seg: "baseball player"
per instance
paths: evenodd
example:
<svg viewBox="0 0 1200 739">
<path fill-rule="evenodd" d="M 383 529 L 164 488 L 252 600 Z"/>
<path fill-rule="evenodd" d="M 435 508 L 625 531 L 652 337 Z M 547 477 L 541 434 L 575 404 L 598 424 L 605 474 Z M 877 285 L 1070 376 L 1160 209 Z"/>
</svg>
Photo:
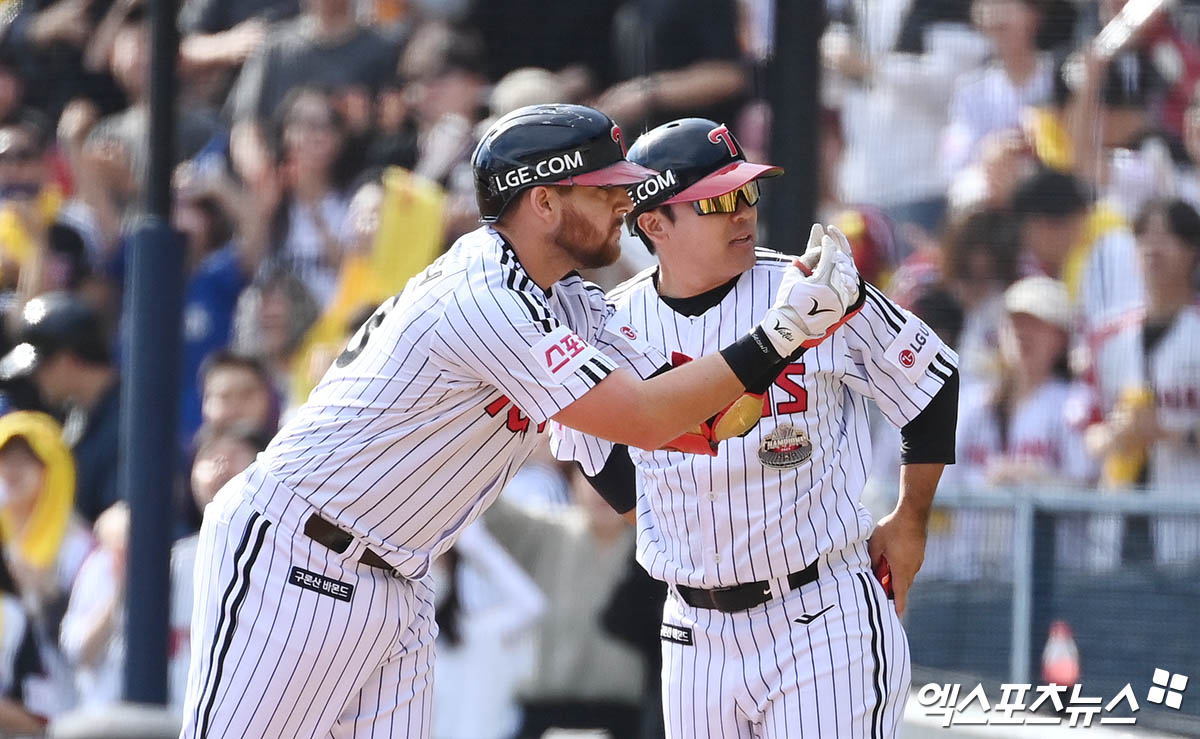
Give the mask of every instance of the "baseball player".
<svg viewBox="0 0 1200 739">
<path fill-rule="evenodd" d="M 659 450 L 639 451 L 554 425 L 551 444 L 558 458 L 577 460 L 612 506 L 623 513 L 636 509 L 637 559 L 651 575 L 670 585 L 662 623 L 664 715 L 668 737 L 879 737 L 897 732 L 911 675 L 906 637 L 898 616 L 923 557 L 926 517 L 943 465 L 953 461 L 957 387 L 956 357 L 922 321 L 885 298 L 875 287 L 863 284 L 846 321 L 829 340 L 796 356 L 776 380 L 754 387 L 725 411 Z M 673 374 L 762 320 L 793 259 L 754 246 L 760 178 L 781 174 L 774 166 L 748 163 L 729 129 L 710 120 L 691 118 L 668 123 L 639 137 L 628 158 L 661 173 L 632 188 L 634 229 L 660 263 L 611 291 L 616 310 L 595 342 L 615 363 L 645 377 Z M 870 456 L 868 400 L 904 431 L 904 455 L 899 503 L 877 526 L 859 500 Z M 814 226 L 803 263 L 813 265 L 833 251 L 849 260 L 849 247 L 840 231 Z M 888 583 L 894 589 L 895 607 L 888 603 Z"/>
<path fill-rule="evenodd" d="M 847 310 L 858 275 L 841 261 L 826 257 L 810 277 L 795 268 L 783 274 L 779 304 L 765 313 L 765 324 L 669 376 L 643 381 L 602 355 L 592 342 L 610 311 L 599 289 L 582 281 L 572 270 L 615 260 L 621 219 L 632 207 L 624 188 L 655 173 L 625 160 L 620 130 L 606 115 L 584 106 L 545 105 L 522 108 L 500 119 L 485 133 L 472 158 L 483 227 L 463 237 L 367 319 L 306 402 L 250 467 L 226 485 L 206 510 L 196 554 L 196 597 L 183 737 L 427 737 L 435 637 L 433 598 L 425 579 L 432 561 L 492 502 L 536 444 L 549 418 L 615 442 L 654 449 L 728 405 L 750 386 L 770 381 L 801 345 L 822 342 Z"/>
</svg>

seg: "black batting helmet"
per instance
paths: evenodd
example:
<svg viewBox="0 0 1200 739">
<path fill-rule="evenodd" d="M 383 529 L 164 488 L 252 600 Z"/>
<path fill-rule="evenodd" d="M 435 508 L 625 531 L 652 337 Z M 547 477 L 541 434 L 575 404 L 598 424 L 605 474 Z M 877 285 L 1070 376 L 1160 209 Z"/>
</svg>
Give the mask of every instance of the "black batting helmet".
<svg viewBox="0 0 1200 739">
<path fill-rule="evenodd" d="M 541 104 L 520 108 L 500 118 L 485 133 L 474 152 L 472 159 L 476 196 L 482 223 L 494 223 L 519 192 L 538 185 L 567 185 L 590 186 L 629 185 L 644 180 L 656 172 L 627 161 L 620 127 L 602 112 L 586 106 L 570 104 Z"/>
<path fill-rule="evenodd" d="M 684 118 L 664 124 L 640 136 L 628 152 L 627 160 L 659 172 L 628 189 L 634 204 L 631 221 L 642 213 L 665 204 L 689 202 L 717 196 L 733 191 L 755 179 L 780 175 L 784 171 L 777 166 L 747 162 L 742 147 L 725 125 L 704 118 Z"/>
</svg>

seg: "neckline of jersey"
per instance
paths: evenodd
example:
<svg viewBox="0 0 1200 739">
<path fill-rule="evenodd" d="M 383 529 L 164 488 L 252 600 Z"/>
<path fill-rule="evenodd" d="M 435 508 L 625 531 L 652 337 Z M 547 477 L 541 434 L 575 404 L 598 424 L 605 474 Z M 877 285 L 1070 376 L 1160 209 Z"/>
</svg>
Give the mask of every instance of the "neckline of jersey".
<svg viewBox="0 0 1200 739">
<path fill-rule="evenodd" d="M 702 293 L 684 298 L 669 297 L 658 293 L 659 299 L 673 311 L 682 315 L 693 318 L 701 315 L 717 305 L 729 294 L 744 273 L 737 275 L 725 283 Z M 659 269 L 656 269 L 652 276 L 653 283 L 657 293 L 659 282 Z"/>
<path fill-rule="evenodd" d="M 540 291 L 548 298 L 552 296 L 553 284 L 543 289 L 531 278 L 519 258 L 515 249 L 505 236 L 497 230 L 489 226 L 489 230 L 496 236 L 500 243 L 502 251 L 507 252 L 511 258 L 514 266 L 529 283 Z M 558 281 L 564 280 L 573 275 L 577 275 L 577 271 L 572 271 Z"/>
</svg>

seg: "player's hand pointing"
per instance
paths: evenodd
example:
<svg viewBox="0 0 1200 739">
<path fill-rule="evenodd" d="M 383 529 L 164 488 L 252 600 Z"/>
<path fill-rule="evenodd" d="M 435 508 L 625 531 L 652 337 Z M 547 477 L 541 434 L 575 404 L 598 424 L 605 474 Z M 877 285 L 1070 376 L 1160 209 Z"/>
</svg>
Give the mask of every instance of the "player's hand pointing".
<svg viewBox="0 0 1200 739">
<path fill-rule="evenodd" d="M 822 227 L 821 224 L 813 224 L 805 253 L 798 260 L 800 269 L 815 278 L 825 281 L 837 290 L 847 306 L 853 306 L 858 303 L 862 287 L 861 280 L 856 267 L 848 239 L 840 230 L 833 226 Z M 828 251 L 833 252 L 827 273 L 818 278 L 817 271 L 823 254 Z"/>
<path fill-rule="evenodd" d="M 801 347 L 810 347 L 821 343 L 861 307 L 862 291 L 847 239 L 835 227 L 826 229 L 816 223 L 811 231 L 808 250 L 785 274 L 777 293 L 776 301 L 761 325 L 769 339 L 782 356 L 789 356 Z"/>
</svg>

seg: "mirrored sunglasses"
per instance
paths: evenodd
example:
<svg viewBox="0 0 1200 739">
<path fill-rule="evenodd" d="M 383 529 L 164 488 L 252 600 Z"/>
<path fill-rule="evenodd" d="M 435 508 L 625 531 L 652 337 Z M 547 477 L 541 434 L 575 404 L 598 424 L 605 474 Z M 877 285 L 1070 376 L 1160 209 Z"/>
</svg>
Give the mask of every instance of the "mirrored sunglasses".
<svg viewBox="0 0 1200 739">
<path fill-rule="evenodd" d="M 760 198 L 760 191 L 757 181 L 753 180 L 736 189 L 718 196 L 693 201 L 693 206 L 698 214 L 703 215 L 718 213 L 734 213 L 738 206 L 738 198 L 743 196 L 748 206 L 755 206 Z"/>
</svg>

